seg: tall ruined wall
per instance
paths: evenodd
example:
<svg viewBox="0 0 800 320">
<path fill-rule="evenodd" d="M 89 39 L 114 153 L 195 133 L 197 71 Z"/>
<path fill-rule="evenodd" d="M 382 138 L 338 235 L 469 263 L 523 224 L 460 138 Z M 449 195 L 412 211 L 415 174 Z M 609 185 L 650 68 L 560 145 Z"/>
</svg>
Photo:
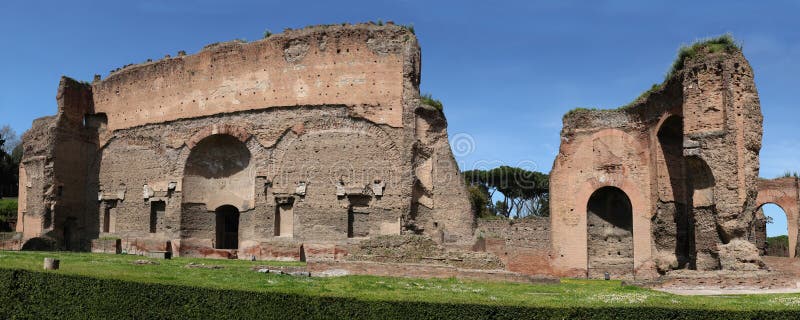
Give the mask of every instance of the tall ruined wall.
<svg viewBox="0 0 800 320">
<path fill-rule="evenodd" d="M 696 268 L 701 270 L 755 268 L 747 259 L 737 260 L 736 254 L 757 250 L 746 241 L 750 231 L 755 202 L 762 119 L 751 68 L 740 52 L 711 52 L 700 46 L 700 53 L 685 60 L 683 68 L 630 106 L 614 110 L 579 110 L 565 116 L 561 147 L 551 173 L 551 203 L 554 261 L 553 266 L 565 274 L 599 276 L 603 271 L 593 272 L 593 265 L 608 271 L 624 264 L 631 274 L 622 276 L 650 277 L 657 271 L 662 272 L 675 268 Z M 618 193 L 623 201 L 616 205 L 604 204 L 613 202 Z M 633 250 L 632 258 L 626 257 L 627 250 Z M 630 221 L 614 220 L 621 216 Z"/>
<path fill-rule="evenodd" d="M 173 57 L 124 69 L 113 73 L 106 79 L 94 84 L 96 111 L 108 115 L 110 131 L 151 123 L 159 123 L 178 119 L 212 115 L 218 113 L 301 105 L 349 105 L 355 114 L 376 123 L 399 127 L 403 126 L 404 81 L 419 81 L 406 76 L 419 76 L 418 70 L 410 70 L 406 60 L 413 58 L 411 51 L 416 50 L 416 38 L 405 29 L 395 26 L 384 27 L 362 25 L 355 27 L 333 26 L 308 28 L 271 36 L 266 39 L 249 43 L 229 42 L 210 45 L 195 55 Z"/>
<path fill-rule="evenodd" d="M 79 168 L 68 173 L 86 178 L 80 182 L 65 174 L 62 178 L 85 191 L 62 202 L 92 219 L 75 221 L 81 237 L 121 237 L 126 250 L 175 250 L 178 254 L 224 256 L 229 254 L 215 249 L 230 247 L 260 257 L 296 256 L 304 242 L 349 241 L 382 235 L 418 232 L 449 243 L 471 242 L 474 219 L 459 172 L 447 142 L 446 122 L 441 112 L 419 104 L 420 52 L 415 35 L 401 26 L 358 25 L 308 27 L 249 43 L 231 42 L 210 45 L 195 55 L 184 55 L 117 69 L 106 79 L 96 78 L 90 87 L 83 85 L 85 101 L 57 120 L 59 126 L 88 135 L 84 145 L 76 138 L 59 145 L 52 138 L 43 142 L 40 149 L 56 154 L 70 148 L 81 151 L 79 157 L 51 159 L 56 169 L 68 166 Z M 26 176 L 50 177 L 32 165 L 24 167 Z M 42 200 L 28 201 L 28 211 L 35 210 Z M 40 233 L 26 228 L 31 235 Z"/>
<path fill-rule="evenodd" d="M 632 220 L 625 231 L 611 227 L 602 233 L 628 232 L 633 234 L 625 237 L 602 237 L 602 242 L 609 247 L 617 243 L 626 243 L 627 250 L 632 250 L 634 259 L 625 263 L 629 264 L 629 272 L 639 268 L 652 256 L 650 225 L 653 203 L 650 193 L 652 185 L 649 148 L 649 133 L 645 125 L 638 121 L 635 116 L 622 111 L 609 111 L 594 115 L 584 114 L 565 119 L 565 126 L 562 132 L 562 145 L 551 172 L 550 193 L 552 232 L 554 255 L 553 266 L 565 275 L 576 276 L 586 276 L 589 263 L 588 244 L 590 240 L 588 204 L 592 195 L 598 190 L 605 187 L 615 188 L 625 193 L 630 199 L 630 211 L 617 213 Z"/>
<path fill-rule="evenodd" d="M 719 242 L 713 244 L 703 236 L 714 233 L 723 244 L 746 238 L 756 205 L 758 175 L 763 119 L 750 65 L 741 53 L 731 54 L 711 54 L 687 61 L 684 74 L 684 105 L 683 110 L 685 122 L 684 143 L 684 155 L 689 157 L 690 171 L 695 177 L 704 175 L 693 168 L 705 165 L 711 174 L 706 181 L 691 180 L 695 186 L 693 200 L 698 268 L 714 268 Z"/>
<path fill-rule="evenodd" d="M 20 183 L 21 193 L 26 199 L 21 203 L 19 229 L 26 239 L 43 236 L 56 240 L 55 247 L 73 250 L 87 249 L 89 240 L 97 235 L 95 207 L 93 203 L 96 193 L 96 174 L 89 165 L 94 162 L 97 148 L 97 133 L 90 123 L 85 122 L 84 116 L 93 112 L 91 89 L 88 85 L 68 78 L 61 78 L 57 95 L 58 113 L 55 117 L 47 117 L 35 120 L 32 127 L 23 137 L 23 156 L 20 169 Z"/>
<path fill-rule="evenodd" d="M 449 242 L 468 242 L 472 240 L 472 231 L 475 226 L 475 216 L 466 216 L 463 212 L 472 212 L 471 204 L 467 201 L 468 195 L 464 181 L 450 147 L 447 134 L 447 123 L 441 111 L 437 110 L 433 106 L 422 105 L 415 111 L 415 138 L 413 163 L 415 179 L 412 193 L 413 199 L 410 213 L 404 224 L 404 228 L 409 232 L 417 232 L 429 235 L 438 241 Z"/>
</svg>

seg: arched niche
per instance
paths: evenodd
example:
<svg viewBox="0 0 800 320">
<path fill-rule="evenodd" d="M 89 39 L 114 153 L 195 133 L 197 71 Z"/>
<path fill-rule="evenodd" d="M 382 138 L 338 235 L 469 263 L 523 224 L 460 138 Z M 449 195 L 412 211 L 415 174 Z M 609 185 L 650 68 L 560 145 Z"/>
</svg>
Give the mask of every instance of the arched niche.
<svg viewBox="0 0 800 320">
<path fill-rule="evenodd" d="M 235 137 L 225 134 L 216 134 L 207 137 L 199 141 L 191 150 L 185 164 L 183 182 L 183 203 L 205 204 L 208 209 L 217 208 L 224 205 L 232 205 L 240 211 L 246 211 L 253 207 L 255 175 L 255 166 L 251 153 L 246 144 Z"/>
<path fill-rule="evenodd" d="M 633 274 L 634 268 L 633 215 L 632 205 L 630 199 L 621 189 L 614 187 L 602 187 L 592 194 L 587 204 L 587 239 L 588 259 L 587 270 L 589 278 L 603 278 L 606 272 L 613 278 L 629 277 Z"/>
</svg>

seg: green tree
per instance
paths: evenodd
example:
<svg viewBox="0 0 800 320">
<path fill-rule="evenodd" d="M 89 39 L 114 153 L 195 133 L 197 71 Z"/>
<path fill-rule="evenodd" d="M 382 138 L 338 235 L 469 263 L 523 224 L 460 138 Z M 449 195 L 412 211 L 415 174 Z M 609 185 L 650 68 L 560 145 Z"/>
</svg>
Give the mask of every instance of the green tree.
<svg viewBox="0 0 800 320">
<path fill-rule="evenodd" d="M 487 206 L 490 212 L 507 217 L 544 216 L 549 216 L 549 175 L 539 172 L 526 170 L 519 167 L 501 166 L 490 170 L 470 170 L 464 172 L 464 177 L 469 186 L 480 186 L 488 195 L 488 199 L 493 199 L 496 192 L 502 194 L 502 199 L 491 205 L 491 201 L 488 202 L 491 207 Z"/>
<path fill-rule="evenodd" d="M 18 187 L 18 169 L 22 156 L 22 149 L 21 144 L 15 132 L 7 124 L 0 129 L 0 198 L 7 196 L 16 196 Z"/>
<path fill-rule="evenodd" d="M 495 214 L 494 210 L 492 209 L 492 205 L 488 190 L 486 189 L 484 185 L 476 184 L 471 184 L 467 186 L 471 203 L 473 208 L 476 212 L 479 217 L 485 217 L 494 216 Z"/>
</svg>

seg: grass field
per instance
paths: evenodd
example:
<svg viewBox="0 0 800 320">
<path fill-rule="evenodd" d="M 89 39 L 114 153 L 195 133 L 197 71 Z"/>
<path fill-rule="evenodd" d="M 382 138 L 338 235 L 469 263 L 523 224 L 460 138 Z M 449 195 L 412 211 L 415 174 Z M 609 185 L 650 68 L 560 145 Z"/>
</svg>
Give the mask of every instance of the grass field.
<svg viewBox="0 0 800 320">
<path fill-rule="evenodd" d="M 80 253 L 10 252 L 0 252 L 0 268 L 41 271 L 43 257 L 55 257 L 61 260 L 61 269 L 53 272 L 70 275 L 78 275 L 104 279 L 115 279 L 127 281 L 255 292 L 269 292 L 388 301 L 420 301 L 436 303 L 446 303 L 544 307 L 597 307 L 620 306 L 624 307 L 651 306 L 670 309 L 745 310 L 800 310 L 800 294 L 747 295 L 727 296 L 680 296 L 629 286 L 622 286 L 618 281 L 574 280 L 563 279 L 559 285 L 537 285 L 496 282 L 483 282 L 452 279 L 417 279 L 365 276 L 351 276 L 324 278 L 318 277 L 300 277 L 259 273 L 250 269 L 254 266 L 265 265 L 302 265 L 302 263 L 180 258 L 169 260 L 157 260 L 159 265 L 136 265 L 131 262 L 143 257 L 128 255 L 115 255 Z M 186 268 L 189 263 L 223 266 L 219 269 Z"/>
</svg>

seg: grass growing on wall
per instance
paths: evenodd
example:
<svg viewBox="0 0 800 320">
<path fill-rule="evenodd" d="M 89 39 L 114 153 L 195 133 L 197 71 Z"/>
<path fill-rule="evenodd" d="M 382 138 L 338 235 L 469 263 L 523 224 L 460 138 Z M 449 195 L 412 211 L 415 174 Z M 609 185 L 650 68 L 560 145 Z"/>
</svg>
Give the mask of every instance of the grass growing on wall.
<svg viewBox="0 0 800 320">
<path fill-rule="evenodd" d="M 217 260 L 177 258 L 172 260 L 158 260 L 159 265 L 135 265 L 131 262 L 142 257 L 121 255 L 58 253 L 0 252 L 0 318 L 152 318 L 295 318 L 376 319 L 419 318 L 423 319 L 554 318 L 660 319 L 681 318 L 744 319 L 790 319 L 800 312 L 800 294 L 790 294 L 749 296 L 686 297 L 623 285 L 617 281 L 563 280 L 559 285 L 535 285 L 514 283 L 470 281 L 454 279 L 417 279 L 365 276 L 350 276 L 330 278 L 302 277 L 258 273 L 251 270 L 251 266 L 268 264 L 262 261 Z M 61 269 L 53 272 L 40 272 L 44 256 L 61 258 Z M 223 269 L 192 269 L 184 267 L 189 262 L 220 265 Z"/>
<path fill-rule="evenodd" d="M 443 111 L 443 104 L 440 100 L 433 98 L 431 94 L 428 93 L 420 95 L 420 99 L 422 103 L 429 105 L 435 108 L 440 111 Z"/>
<path fill-rule="evenodd" d="M 741 50 L 742 46 L 738 43 L 736 41 L 731 34 L 725 34 L 720 36 L 699 40 L 690 45 L 685 45 L 680 47 L 677 57 L 666 76 L 667 80 L 684 68 L 685 60 L 693 58 L 702 53 L 716 53 L 720 52 L 733 53 Z"/>
<path fill-rule="evenodd" d="M 649 89 L 644 91 L 635 99 L 631 102 L 627 104 L 611 110 L 619 110 L 628 108 L 633 106 L 639 101 L 645 99 L 655 92 L 663 88 L 667 81 L 683 69 L 687 59 L 691 59 L 703 54 L 711 54 L 720 52 L 731 53 L 742 51 L 742 45 L 736 41 L 731 34 L 725 34 L 720 36 L 698 40 L 690 45 L 683 45 L 679 48 L 677 56 L 665 77 L 665 81 L 660 84 L 653 84 Z M 591 111 L 596 111 L 599 109 L 576 108 L 566 113 L 564 117 L 567 118 L 578 112 Z"/>
</svg>

